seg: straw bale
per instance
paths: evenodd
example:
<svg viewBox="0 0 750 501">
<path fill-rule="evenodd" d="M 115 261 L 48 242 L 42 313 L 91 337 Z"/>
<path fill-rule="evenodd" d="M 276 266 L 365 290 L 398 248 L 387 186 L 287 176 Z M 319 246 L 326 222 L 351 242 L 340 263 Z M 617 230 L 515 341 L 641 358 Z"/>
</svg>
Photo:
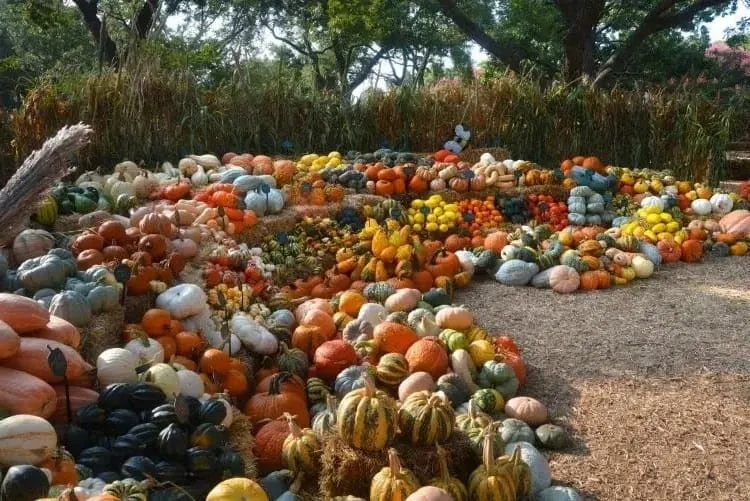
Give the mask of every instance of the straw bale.
<svg viewBox="0 0 750 501">
<path fill-rule="evenodd" d="M 80 353 L 85 360 L 95 366 L 97 358 L 101 352 L 107 349 L 121 346 L 121 336 L 124 323 L 124 308 L 118 305 L 115 309 L 93 316 L 91 322 L 86 326 L 79 329 L 81 336 L 81 344 Z"/>
<path fill-rule="evenodd" d="M 245 477 L 252 479 L 257 479 L 258 475 L 256 462 L 256 458 L 253 452 L 254 444 L 254 439 L 252 433 L 252 423 L 250 419 L 237 408 L 232 406 L 232 423 L 230 430 L 229 446 L 243 458 L 245 462 Z"/>
</svg>

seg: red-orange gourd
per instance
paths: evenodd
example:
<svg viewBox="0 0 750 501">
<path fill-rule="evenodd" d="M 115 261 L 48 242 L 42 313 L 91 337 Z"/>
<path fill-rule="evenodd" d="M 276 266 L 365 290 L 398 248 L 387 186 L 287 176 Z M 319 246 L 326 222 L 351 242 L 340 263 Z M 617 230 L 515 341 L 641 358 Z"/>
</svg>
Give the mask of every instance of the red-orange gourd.
<svg viewBox="0 0 750 501">
<path fill-rule="evenodd" d="M 338 374 L 344 369 L 352 365 L 355 365 L 358 361 L 356 352 L 351 344 L 345 341 L 336 339 L 336 340 L 327 341 L 317 348 L 314 357 L 314 364 L 319 377 L 329 382 L 333 382 Z"/>
<path fill-rule="evenodd" d="M 441 343 L 435 337 L 424 337 L 413 343 L 405 353 L 405 357 L 409 365 L 410 372 L 427 372 L 436 380 L 442 375 L 447 372 L 449 365 L 449 360 L 447 352 Z"/>
<path fill-rule="evenodd" d="M 374 330 L 373 335 L 381 353 L 398 353 L 405 354 L 412 344 L 416 342 L 418 338 L 414 330 L 407 326 L 399 323 L 387 321 L 379 324 Z"/>
</svg>

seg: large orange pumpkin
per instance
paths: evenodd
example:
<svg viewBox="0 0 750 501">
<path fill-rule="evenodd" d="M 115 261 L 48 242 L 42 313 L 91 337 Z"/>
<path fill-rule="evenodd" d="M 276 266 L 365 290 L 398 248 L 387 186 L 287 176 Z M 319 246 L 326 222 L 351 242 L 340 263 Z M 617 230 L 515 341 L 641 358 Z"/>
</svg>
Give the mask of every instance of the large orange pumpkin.
<svg viewBox="0 0 750 501">
<path fill-rule="evenodd" d="M 300 349 L 306 353 L 310 359 L 312 359 L 317 348 L 330 339 L 325 335 L 324 335 L 319 326 L 307 325 L 301 325 L 296 327 L 292 336 L 292 347 Z"/>
<path fill-rule="evenodd" d="M 308 312 L 302 320 L 301 325 L 306 326 L 313 326 L 318 327 L 323 335 L 328 339 L 332 338 L 336 332 L 336 328 L 335 323 L 331 315 L 321 310 L 313 310 Z"/>
<path fill-rule="evenodd" d="M 448 371 L 449 361 L 447 353 L 442 344 L 435 337 L 424 337 L 413 343 L 404 354 L 411 372 L 428 372 L 435 381 Z"/>
<path fill-rule="evenodd" d="M 686 262 L 695 262 L 699 261 L 702 257 L 703 253 L 703 246 L 701 242 L 697 240 L 689 239 L 683 242 L 681 246 L 682 252 L 682 260 Z"/>
<path fill-rule="evenodd" d="M 506 232 L 500 231 L 496 231 L 491 233 L 484 238 L 484 249 L 492 250 L 499 254 L 502 250 L 508 243 L 508 236 Z"/>
<path fill-rule="evenodd" d="M 344 369 L 357 363 L 357 356 L 356 352 L 351 344 L 342 340 L 337 339 L 335 340 L 327 341 L 317 348 L 314 357 L 314 364 L 319 377 L 329 382 L 333 382 L 338 374 Z"/>
<path fill-rule="evenodd" d="M 657 242 L 657 247 L 662 257 L 663 263 L 672 263 L 680 260 L 682 256 L 682 251 L 681 247 L 678 243 L 673 240 L 669 239 L 665 239 Z"/>
<path fill-rule="evenodd" d="M 282 420 L 274 420 L 262 426 L 255 436 L 254 451 L 260 473 L 265 475 L 274 471 L 281 470 L 284 466 L 282 459 L 282 453 L 283 443 L 290 433 L 290 429 L 287 423 Z"/>
<path fill-rule="evenodd" d="M 418 338 L 414 330 L 407 326 L 396 322 L 387 321 L 379 324 L 374 330 L 374 338 L 379 348 L 382 353 L 398 353 L 405 354 L 411 345 L 415 343 Z"/>
<path fill-rule="evenodd" d="M 287 412 L 297 417 L 297 421 L 301 427 L 310 427 L 310 421 L 306 399 L 300 397 L 296 392 L 288 391 L 284 391 L 281 386 L 281 378 L 273 377 L 268 391 L 254 394 L 246 404 L 244 411 L 250 418 L 254 425 L 256 425 L 268 419 L 277 419 Z"/>
</svg>

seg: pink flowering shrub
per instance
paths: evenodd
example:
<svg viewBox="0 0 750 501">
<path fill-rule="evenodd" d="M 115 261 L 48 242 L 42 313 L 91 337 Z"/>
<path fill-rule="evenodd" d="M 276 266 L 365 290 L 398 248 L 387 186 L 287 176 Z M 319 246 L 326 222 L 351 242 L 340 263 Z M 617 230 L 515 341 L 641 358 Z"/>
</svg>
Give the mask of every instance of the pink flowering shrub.
<svg viewBox="0 0 750 501">
<path fill-rule="evenodd" d="M 732 47 L 724 42 L 714 42 L 708 46 L 705 53 L 706 57 L 716 60 L 729 69 L 736 70 L 740 70 L 746 75 L 750 76 L 750 51 L 740 47 Z"/>
</svg>

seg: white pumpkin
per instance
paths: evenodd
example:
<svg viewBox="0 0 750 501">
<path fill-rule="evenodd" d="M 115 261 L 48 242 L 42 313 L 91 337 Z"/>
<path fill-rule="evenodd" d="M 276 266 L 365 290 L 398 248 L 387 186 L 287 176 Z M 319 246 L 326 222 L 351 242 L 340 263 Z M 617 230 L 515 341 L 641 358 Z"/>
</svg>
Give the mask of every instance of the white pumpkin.
<svg viewBox="0 0 750 501">
<path fill-rule="evenodd" d="M 651 261 L 641 256 L 634 256 L 631 264 L 635 272 L 637 278 L 649 278 L 653 274 L 654 270 L 654 263 Z"/>
<path fill-rule="evenodd" d="M 710 201 L 705 199 L 697 199 L 691 202 L 691 206 L 692 210 L 699 216 L 705 216 L 711 214 L 713 208 Z"/>
<path fill-rule="evenodd" d="M 721 193 L 715 193 L 710 199 L 710 203 L 712 207 L 712 212 L 716 214 L 724 215 L 732 211 L 733 203 L 732 199 L 729 195 Z"/>
<path fill-rule="evenodd" d="M 475 271 L 475 266 L 476 256 L 472 252 L 464 250 L 460 250 L 455 252 L 455 254 L 460 264 L 463 271 L 468 273 L 469 275 L 473 276 Z"/>
<path fill-rule="evenodd" d="M 375 303 L 366 303 L 360 308 L 357 319 L 368 322 L 374 328 L 384 321 L 388 314 L 386 308 L 382 305 Z"/>
<path fill-rule="evenodd" d="M 131 352 L 122 348 L 111 348 L 102 352 L 97 359 L 96 365 L 97 369 L 97 377 L 102 388 L 114 383 L 135 383 L 139 380 L 136 371 L 138 364 L 138 358 Z"/>
<path fill-rule="evenodd" d="M 474 382 L 476 375 L 476 368 L 472 359 L 467 350 L 459 349 L 453 352 L 450 357 L 452 370 L 464 381 L 469 389 L 473 393 L 479 388 Z"/>
<path fill-rule="evenodd" d="M 205 390 L 203 381 L 197 373 L 188 369 L 183 368 L 183 369 L 177 371 L 177 375 L 180 385 L 180 394 L 197 398 L 201 397 Z"/>
<path fill-rule="evenodd" d="M 107 484 L 105 481 L 97 478 L 89 478 L 81 480 L 75 487 L 74 492 L 75 496 L 81 501 L 85 501 L 92 497 L 96 496 L 102 493 Z"/>
<path fill-rule="evenodd" d="M 157 307 L 168 311 L 173 318 L 181 320 L 199 313 L 202 311 L 207 303 L 207 297 L 201 288 L 193 284 L 186 283 L 175 286 L 168 289 L 159 295 L 156 300 Z"/>
<path fill-rule="evenodd" d="M 209 180 L 207 175 L 203 167 L 199 165 L 195 173 L 191 177 L 191 181 L 192 185 L 198 187 L 207 185 Z"/>
<path fill-rule="evenodd" d="M 386 311 L 395 312 L 399 311 L 404 312 L 409 312 L 415 308 L 421 297 L 421 293 L 418 289 L 404 288 L 397 291 L 386 299 L 385 304 Z"/>
<path fill-rule="evenodd" d="M 134 339 L 128 342 L 123 348 L 134 354 L 137 358 L 138 365 L 143 365 L 149 363 L 159 363 L 164 362 L 164 350 L 162 346 L 157 340 L 147 337 L 136 339 Z"/>
<path fill-rule="evenodd" d="M 534 495 L 547 488 L 551 485 L 551 473 L 549 465 L 546 458 L 531 444 L 526 442 L 515 442 L 505 445 L 505 455 L 511 456 L 516 447 L 520 447 L 520 453 L 522 461 L 528 465 L 531 473 L 531 494 Z"/>
<path fill-rule="evenodd" d="M 20 414 L 0 420 L 0 464 L 4 467 L 23 464 L 36 465 L 53 456 L 57 446 L 57 436 L 54 428 L 46 419 L 32 415 Z"/>
<path fill-rule="evenodd" d="M 147 171 L 143 171 L 142 173 L 135 177 L 132 184 L 134 188 L 136 197 L 140 199 L 144 199 L 149 198 L 150 195 L 159 188 L 159 183 L 158 179 Z"/>
<path fill-rule="evenodd" d="M 434 337 L 438 336 L 442 329 L 436 324 L 435 317 L 431 314 L 425 314 L 416 324 L 415 331 L 419 337 L 427 337 L 429 336 Z"/>
<path fill-rule="evenodd" d="M 278 348 L 278 342 L 275 336 L 251 317 L 243 313 L 237 313 L 232 317 L 231 324 L 231 330 L 232 334 L 236 335 L 245 347 L 254 353 L 261 355 L 271 355 L 277 352 Z"/>
<path fill-rule="evenodd" d="M 165 394 L 168 400 L 174 398 L 180 393 L 181 387 L 181 382 L 175 370 L 170 365 L 163 363 L 157 363 L 148 369 L 141 377 L 141 381 L 153 384 L 160 388 Z"/>
<path fill-rule="evenodd" d="M 649 196 L 642 199 L 640 204 L 642 208 L 651 207 L 657 207 L 661 213 L 664 209 L 665 203 L 661 197 L 653 196 Z"/>
</svg>

